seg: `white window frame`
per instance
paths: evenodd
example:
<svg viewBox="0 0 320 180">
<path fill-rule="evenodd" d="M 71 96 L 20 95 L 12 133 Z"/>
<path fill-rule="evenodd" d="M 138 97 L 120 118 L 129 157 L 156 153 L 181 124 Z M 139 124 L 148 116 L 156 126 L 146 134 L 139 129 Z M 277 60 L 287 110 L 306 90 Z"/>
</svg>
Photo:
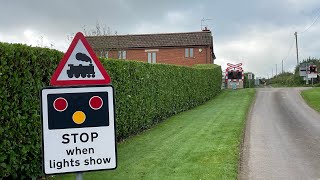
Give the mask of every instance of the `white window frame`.
<svg viewBox="0 0 320 180">
<path fill-rule="evenodd" d="M 118 51 L 118 59 L 126 59 L 127 53 L 124 49 L 123 51 Z"/>
<path fill-rule="evenodd" d="M 106 51 L 105 54 L 105 58 L 109 58 L 109 51 Z"/>
<path fill-rule="evenodd" d="M 151 52 L 147 52 L 148 58 L 148 63 L 156 63 L 156 61 L 157 55 L 155 51 L 149 51 Z"/>
<path fill-rule="evenodd" d="M 194 48 L 189 48 L 189 57 L 193 58 L 194 56 Z"/>
<path fill-rule="evenodd" d="M 126 58 L 127 54 L 127 51 L 122 51 L 122 59 L 128 59 Z"/>
<path fill-rule="evenodd" d="M 185 54 L 184 52 L 185 56 L 184 54 L 185 58 L 194 58 L 194 48 L 185 48 Z"/>
</svg>

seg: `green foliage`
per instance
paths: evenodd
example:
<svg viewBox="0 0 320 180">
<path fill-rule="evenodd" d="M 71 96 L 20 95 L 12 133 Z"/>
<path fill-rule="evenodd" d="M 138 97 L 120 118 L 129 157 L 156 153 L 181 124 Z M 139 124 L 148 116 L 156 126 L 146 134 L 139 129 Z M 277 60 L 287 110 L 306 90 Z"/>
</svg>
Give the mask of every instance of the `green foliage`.
<svg viewBox="0 0 320 180">
<path fill-rule="evenodd" d="M 116 91 L 117 136 L 119 140 L 148 128 L 174 114 L 184 111 L 201 104 L 215 96 L 220 91 L 221 75 L 221 70 L 220 66 L 214 68 L 202 69 L 193 68 L 160 64 L 153 64 L 131 61 L 107 60 L 102 61 L 110 75 Z"/>
<path fill-rule="evenodd" d="M 252 73 L 252 79 L 250 80 L 248 78 L 248 73 L 244 73 L 244 88 L 249 88 L 249 84 L 250 86 L 250 88 L 254 88 L 255 86 L 255 74 Z M 250 81 L 250 83 L 248 82 Z"/>
<path fill-rule="evenodd" d="M 195 64 L 193 67 L 200 69 L 210 69 L 218 67 L 221 67 L 219 65 L 213 64 Z"/>
<path fill-rule="evenodd" d="M 49 81 L 63 55 L 60 51 L 40 48 L 35 48 L 19 44 L 14 44 L 0 43 L 0 142 L 0 179 L 5 177 L 22 179 L 24 178 L 41 175 L 41 132 L 40 109 L 40 100 L 39 93 L 41 88 L 49 85 Z M 202 69 L 167 65 L 142 63 L 131 61 L 108 60 L 102 59 L 103 63 L 111 77 L 116 93 L 116 108 L 117 136 L 118 140 L 128 137 L 150 127 L 172 115 L 186 110 L 203 103 L 218 94 L 220 90 L 221 80 L 221 67 Z"/>
<path fill-rule="evenodd" d="M 40 133 L 41 131 L 39 90 L 43 87 L 49 85 L 50 78 L 57 64 L 62 57 L 62 53 L 54 50 L 39 48 L 32 48 L 25 45 L 15 44 L 0 43 L 0 119 L 0 180 L 2 177 L 21 178 L 30 177 L 41 174 L 41 148 Z"/>
<path fill-rule="evenodd" d="M 280 74 L 276 76 L 271 79 L 270 79 L 269 83 L 272 84 L 276 84 L 283 85 L 291 87 L 292 86 L 297 86 L 299 83 L 299 79 L 297 79 L 296 75 L 292 73 L 288 72 L 287 72 Z M 300 78 L 299 76 L 298 74 L 298 78 Z"/>
</svg>

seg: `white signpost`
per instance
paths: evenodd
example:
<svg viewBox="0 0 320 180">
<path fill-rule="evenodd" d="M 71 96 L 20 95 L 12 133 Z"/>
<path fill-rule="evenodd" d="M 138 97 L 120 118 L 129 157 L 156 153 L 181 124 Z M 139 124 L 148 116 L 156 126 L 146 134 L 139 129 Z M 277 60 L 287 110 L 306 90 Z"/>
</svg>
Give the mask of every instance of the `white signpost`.
<svg viewBox="0 0 320 180">
<path fill-rule="evenodd" d="M 307 68 L 304 66 L 300 66 L 299 69 L 299 75 L 303 77 L 305 77 L 307 74 Z"/>
<path fill-rule="evenodd" d="M 250 89 L 250 83 L 251 85 L 250 80 L 252 80 L 252 73 L 248 73 L 248 77 L 249 87 Z"/>
<path fill-rule="evenodd" d="M 114 101 L 113 86 L 98 86 L 96 87 L 54 87 L 44 88 L 41 92 L 42 124 L 43 156 L 43 163 L 44 173 L 48 175 L 53 174 L 73 172 L 81 172 L 97 170 L 115 169 L 117 166 L 116 151 Z"/>
<path fill-rule="evenodd" d="M 315 78 L 317 78 L 317 74 L 316 73 L 312 73 L 307 75 L 308 79 Z"/>
</svg>

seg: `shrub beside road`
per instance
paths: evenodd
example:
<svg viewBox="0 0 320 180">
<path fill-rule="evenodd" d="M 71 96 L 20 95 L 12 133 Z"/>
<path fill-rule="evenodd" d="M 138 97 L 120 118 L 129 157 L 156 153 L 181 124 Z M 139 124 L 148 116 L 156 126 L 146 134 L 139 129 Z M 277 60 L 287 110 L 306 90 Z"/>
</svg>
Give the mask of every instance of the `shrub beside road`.
<svg viewBox="0 0 320 180">
<path fill-rule="evenodd" d="M 240 154 L 240 146 L 247 113 L 254 98 L 255 93 L 255 89 L 244 89 L 234 91 L 226 90 L 212 100 L 191 110 L 176 115 L 159 124 L 153 128 L 127 140 L 119 144 L 118 149 L 118 168 L 113 171 L 107 171 L 89 172 L 84 174 L 84 179 L 117 179 L 121 180 L 126 179 L 236 179 Z M 62 176 L 62 179 L 75 179 L 73 174 Z"/>
<path fill-rule="evenodd" d="M 309 106 L 316 110 L 316 111 L 320 112 L 320 88 L 311 88 L 313 89 L 309 89 L 301 92 L 301 94 L 302 96 Z"/>
</svg>

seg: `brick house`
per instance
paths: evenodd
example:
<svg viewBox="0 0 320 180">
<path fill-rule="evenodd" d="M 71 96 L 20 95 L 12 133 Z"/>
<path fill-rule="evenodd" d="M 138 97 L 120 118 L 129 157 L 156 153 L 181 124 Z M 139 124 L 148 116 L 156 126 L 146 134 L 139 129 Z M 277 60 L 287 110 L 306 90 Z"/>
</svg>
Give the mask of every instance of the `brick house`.
<svg viewBox="0 0 320 180">
<path fill-rule="evenodd" d="M 210 30 L 206 30 L 198 32 L 174 33 L 152 34 L 128 35 L 98 36 L 90 36 L 86 37 L 91 46 L 98 56 L 102 57 L 119 59 L 143 61 L 143 62 L 173 64 L 187 66 L 191 66 L 195 64 L 213 64 L 216 57 L 215 56 L 213 48 L 213 38 Z"/>
</svg>

